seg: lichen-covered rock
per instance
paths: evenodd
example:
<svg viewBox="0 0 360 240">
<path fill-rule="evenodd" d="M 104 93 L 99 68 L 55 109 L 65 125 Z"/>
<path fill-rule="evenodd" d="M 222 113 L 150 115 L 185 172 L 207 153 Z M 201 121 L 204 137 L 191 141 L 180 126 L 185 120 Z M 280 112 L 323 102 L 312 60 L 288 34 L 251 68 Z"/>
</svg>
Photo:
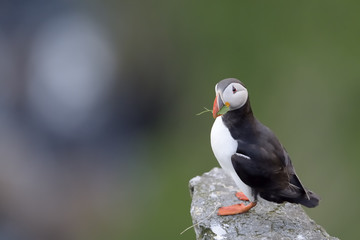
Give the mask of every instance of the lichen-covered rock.
<svg viewBox="0 0 360 240">
<path fill-rule="evenodd" d="M 234 195 L 238 190 L 231 178 L 226 175 L 222 169 L 214 168 L 209 172 L 190 180 L 189 185 L 192 199 L 191 210 L 191 215 L 193 220 L 197 240 L 219 240 L 223 239 L 238 240 L 244 239 L 249 240 L 269 239 L 290 240 L 313 240 L 330 239 L 334 240 L 338 238 L 329 236 L 325 230 L 311 219 L 307 215 L 299 205 L 290 203 L 280 204 L 273 203 L 260 199 L 256 207 L 252 209 L 247 213 L 231 216 L 217 216 L 216 212 L 218 207 L 241 203 Z"/>
</svg>

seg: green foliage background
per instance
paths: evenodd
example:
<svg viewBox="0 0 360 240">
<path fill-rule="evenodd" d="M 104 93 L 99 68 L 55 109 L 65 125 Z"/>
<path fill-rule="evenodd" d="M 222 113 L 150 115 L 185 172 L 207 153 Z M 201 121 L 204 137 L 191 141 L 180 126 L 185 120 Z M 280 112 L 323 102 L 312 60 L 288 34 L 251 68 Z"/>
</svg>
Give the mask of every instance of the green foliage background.
<svg viewBox="0 0 360 240">
<path fill-rule="evenodd" d="M 211 114 L 195 115 L 206 107 L 211 108 L 214 98 L 214 85 L 223 78 L 235 77 L 243 81 L 248 88 L 253 109 L 257 118 L 272 129 L 289 152 L 295 167 L 304 184 L 322 197 L 320 206 L 314 209 L 305 209 L 308 214 L 331 234 L 342 239 L 355 239 L 360 236 L 357 228 L 360 224 L 359 213 L 359 151 L 360 53 L 360 4 L 355 1 L 148 1 L 134 0 L 121 3 L 128 9 L 126 15 L 131 27 L 127 41 L 135 45 L 139 52 L 148 52 L 150 57 L 143 59 L 144 65 L 161 58 L 164 63 L 163 67 L 171 86 L 160 91 L 166 91 L 169 97 L 163 100 L 164 106 L 158 125 L 143 136 L 143 142 L 149 144 L 145 153 L 151 160 L 139 168 L 147 177 L 138 181 L 136 208 L 132 205 L 126 225 L 119 230 L 122 239 L 195 239 L 195 233 L 191 230 L 180 236 L 180 232 L 192 224 L 189 212 L 191 202 L 187 185 L 190 179 L 205 172 L 218 165 L 211 151 L 209 140 L 209 134 L 213 121 Z M 112 7 L 118 7 L 118 2 L 107 2 Z"/>
</svg>

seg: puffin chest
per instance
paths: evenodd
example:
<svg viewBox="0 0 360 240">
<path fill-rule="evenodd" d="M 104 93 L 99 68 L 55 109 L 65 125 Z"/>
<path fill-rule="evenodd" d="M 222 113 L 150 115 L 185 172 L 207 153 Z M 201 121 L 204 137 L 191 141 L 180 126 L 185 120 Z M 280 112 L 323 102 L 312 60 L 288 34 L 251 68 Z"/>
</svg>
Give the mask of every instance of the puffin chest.
<svg viewBox="0 0 360 240">
<path fill-rule="evenodd" d="M 220 165 L 226 172 L 231 173 L 234 169 L 231 160 L 231 156 L 235 154 L 237 149 L 238 145 L 237 141 L 232 137 L 230 132 L 223 122 L 222 116 L 216 118 L 211 131 L 211 146 L 214 154 Z"/>
<path fill-rule="evenodd" d="M 222 116 L 216 118 L 211 131 L 211 144 L 213 152 L 220 165 L 225 172 L 234 180 L 236 184 L 239 188 L 250 200 L 250 201 L 254 201 L 254 196 L 251 188 L 242 181 L 237 174 L 232 163 L 231 158 L 236 153 L 238 145 L 237 141 L 232 137 L 230 132 L 223 122 Z"/>
</svg>

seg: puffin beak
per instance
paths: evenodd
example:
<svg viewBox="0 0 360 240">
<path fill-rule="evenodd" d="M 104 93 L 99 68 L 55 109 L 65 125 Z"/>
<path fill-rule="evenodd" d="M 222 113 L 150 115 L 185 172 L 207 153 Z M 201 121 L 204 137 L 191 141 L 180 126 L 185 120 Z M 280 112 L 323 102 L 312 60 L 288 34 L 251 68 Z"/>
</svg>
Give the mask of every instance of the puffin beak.
<svg viewBox="0 0 360 240">
<path fill-rule="evenodd" d="M 224 105 L 219 95 L 220 94 L 217 94 L 215 100 L 214 99 L 213 112 L 213 118 L 215 119 L 219 116 L 218 113 L 219 111 Z"/>
</svg>

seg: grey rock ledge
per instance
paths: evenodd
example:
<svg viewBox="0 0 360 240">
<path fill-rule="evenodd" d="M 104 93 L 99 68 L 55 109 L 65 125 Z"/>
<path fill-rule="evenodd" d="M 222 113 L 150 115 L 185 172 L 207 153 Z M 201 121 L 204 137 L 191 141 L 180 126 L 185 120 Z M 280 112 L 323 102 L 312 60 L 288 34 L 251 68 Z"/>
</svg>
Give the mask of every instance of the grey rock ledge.
<svg viewBox="0 0 360 240">
<path fill-rule="evenodd" d="M 314 240 L 329 239 L 334 240 L 339 238 L 332 237 L 320 226 L 316 224 L 313 220 L 309 218 L 300 205 L 287 203 L 283 204 L 279 204 L 273 203 L 260 199 L 256 207 L 252 209 L 247 213 L 231 216 L 217 216 L 216 210 L 220 205 L 225 206 L 235 204 L 240 202 L 235 196 L 235 192 L 238 190 L 231 178 L 226 175 L 222 169 L 218 168 L 214 168 L 209 172 L 191 179 L 189 183 L 190 193 L 192 198 L 191 209 L 191 213 L 197 240 L 224 240 L 228 239 L 233 240 L 260 240 L 272 239 L 285 240 Z"/>
</svg>

